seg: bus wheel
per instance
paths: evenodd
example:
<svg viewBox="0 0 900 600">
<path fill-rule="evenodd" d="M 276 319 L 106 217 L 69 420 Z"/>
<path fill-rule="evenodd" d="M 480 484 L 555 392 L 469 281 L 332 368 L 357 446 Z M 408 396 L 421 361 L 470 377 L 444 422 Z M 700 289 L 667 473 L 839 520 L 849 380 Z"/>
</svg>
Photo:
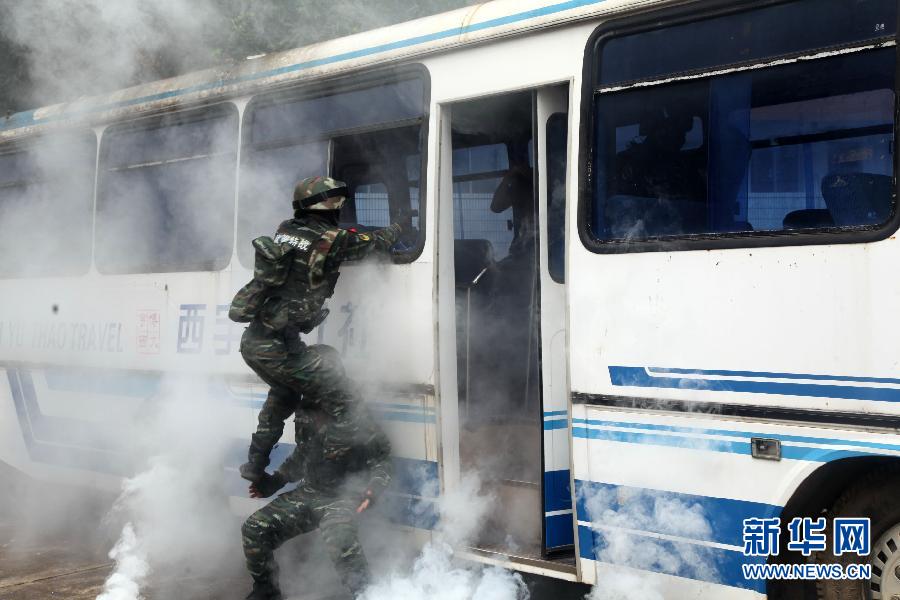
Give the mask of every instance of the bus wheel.
<svg viewBox="0 0 900 600">
<path fill-rule="evenodd" d="M 823 600 L 900 600 L 900 501 L 900 468 L 894 466 L 870 472 L 840 496 L 828 514 L 827 550 L 816 554 L 816 562 L 823 564 L 840 564 L 845 568 L 851 564 L 870 564 L 872 568 L 872 577 L 870 581 L 836 580 L 822 580 L 817 582 L 819 597 Z M 867 517 L 871 518 L 871 553 L 863 557 L 854 554 L 844 554 L 834 557 L 833 518 Z"/>
</svg>

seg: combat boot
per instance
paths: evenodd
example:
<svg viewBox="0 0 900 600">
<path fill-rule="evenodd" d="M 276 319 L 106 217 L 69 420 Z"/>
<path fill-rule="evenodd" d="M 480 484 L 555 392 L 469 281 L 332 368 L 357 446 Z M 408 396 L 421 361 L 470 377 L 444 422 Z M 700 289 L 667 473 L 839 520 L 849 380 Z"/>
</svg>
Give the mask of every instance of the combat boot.
<svg viewBox="0 0 900 600">
<path fill-rule="evenodd" d="M 275 585 L 269 582 L 254 582 L 252 590 L 245 600 L 283 600 L 283 596 L 279 588 Z"/>
</svg>

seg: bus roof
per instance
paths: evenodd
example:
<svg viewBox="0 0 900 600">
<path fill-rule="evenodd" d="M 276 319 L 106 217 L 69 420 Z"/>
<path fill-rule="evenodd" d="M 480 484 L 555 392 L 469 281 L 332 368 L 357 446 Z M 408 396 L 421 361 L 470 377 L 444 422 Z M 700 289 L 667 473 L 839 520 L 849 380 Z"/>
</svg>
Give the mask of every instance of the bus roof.
<svg viewBox="0 0 900 600">
<path fill-rule="evenodd" d="M 0 119 L 0 140 L 8 140 L 30 134 L 47 125 L 64 125 L 108 122 L 183 105 L 251 93 L 257 89 L 325 78 L 375 65 L 387 65 L 462 46 L 573 22 L 615 11 L 632 4 L 647 4 L 649 0 L 494 0 L 482 4 L 349 36 L 243 61 L 233 66 L 209 69 L 132 87 L 111 93 L 12 114 Z"/>
</svg>

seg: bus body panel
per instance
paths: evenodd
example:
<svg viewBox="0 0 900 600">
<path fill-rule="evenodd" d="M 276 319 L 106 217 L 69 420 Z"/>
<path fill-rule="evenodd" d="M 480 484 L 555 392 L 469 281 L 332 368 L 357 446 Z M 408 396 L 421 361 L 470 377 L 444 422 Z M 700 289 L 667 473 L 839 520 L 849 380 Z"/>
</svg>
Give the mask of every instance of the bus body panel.
<svg viewBox="0 0 900 600">
<path fill-rule="evenodd" d="M 784 507 L 802 483 L 818 469 L 833 462 L 864 457 L 900 457 L 900 435 L 814 426 L 732 419 L 713 415 L 640 412 L 579 404 L 574 406 L 572 423 L 578 533 L 585 580 L 593 577 L 592 570 L 613 564 L 676 576 L 695 582 L 697 594 L 709 583 L 765 593 L 765 582 L 744 579 L 740 565 L 765 563 L 767 557 L 745 556 L 743 519 L 780 518 Z M 752 456 L 751 439 L 779 440 L 780 460 L 767 460 Z M 627 540 L 629 552 L 620 551 L 623 540 Z"/>
<path fill-rule="evenodd" d="M 615 256 L 595 255 L 573 247 L 572 270 L 577 273 L 598 273 L 597 280 L 574 279 L 571 287 L 572 327 L 572 390 L 586 395 L 639 397 L 764 406 L 787 406 L 798 409 L 897 415 L 899 411 L 895 353 L 885 351 L 900 334 L 900 327 L 887 316 L 900 298 L 900 286 L 894 277 L 881 276 L 899 253 L 894 238 L 873 244 L 741 249 L 716 251 L 632 254 Z"/>
</svg>

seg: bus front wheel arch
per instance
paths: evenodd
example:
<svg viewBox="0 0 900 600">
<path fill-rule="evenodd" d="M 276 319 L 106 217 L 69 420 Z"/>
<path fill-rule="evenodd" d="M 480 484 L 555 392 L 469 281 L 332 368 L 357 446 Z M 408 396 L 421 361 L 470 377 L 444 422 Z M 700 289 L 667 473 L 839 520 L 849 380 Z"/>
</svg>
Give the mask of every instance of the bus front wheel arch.
<svg viewBox="0 0 900 600">
<path fill-rule="evenodd" d="M 830 579 L 817 581 L 818 595 L 821 600 L 895 600 L 900 597 L 900 501 L 900 465 L 893 464 L 870 471 L 841 494 L 827 512 L 829 526 L 826 531 L 828 542 L 827 551 L 815 554 L 816 562 L 822 564 L 839 564 L 845 569 L 850 564 L 870 564 L 872 568 L 872 577 L 870 581 Z M 864 557 L 847 553 L 835 557 L 832 522 L 834 518 L 852 518 L 869 517 L 871 521 L 871 550 L 869 555 Z"/>
<path fill-rule="evenodd" d="M 872 456 L 848 458 L 823 464 L 801 482 L 780 514 L 782 525 L 781 547 L 778 556 L 772 557 L 769 562 L 795 564 L 810 562 L 811 558 L 803 557 L 800 553 L 787 550 L 786 546 L 789 538 L 786 526 L 795 517 L 808 517 L 817 518 L 830 514 L 844 497 L 859 486 L 872 484 L 866 482 L 877 481 L 880 472 L 895 473 L 891 476 L 900 481 L 900 459 L 892 457 L 881 457 Z M 767 597 L 771 600 L 821 600 L 828 598 L 816 583 L 811 581 L 771 580 L 767 586 Z M 857 600 L 866 596 L 847 596 L 833 595 L 829 597 Z M 873 545 L 878 538 L 873 528 Z M 891 493 L 885 489 L 885 497 L 890 498 Z"/>
</svg>

